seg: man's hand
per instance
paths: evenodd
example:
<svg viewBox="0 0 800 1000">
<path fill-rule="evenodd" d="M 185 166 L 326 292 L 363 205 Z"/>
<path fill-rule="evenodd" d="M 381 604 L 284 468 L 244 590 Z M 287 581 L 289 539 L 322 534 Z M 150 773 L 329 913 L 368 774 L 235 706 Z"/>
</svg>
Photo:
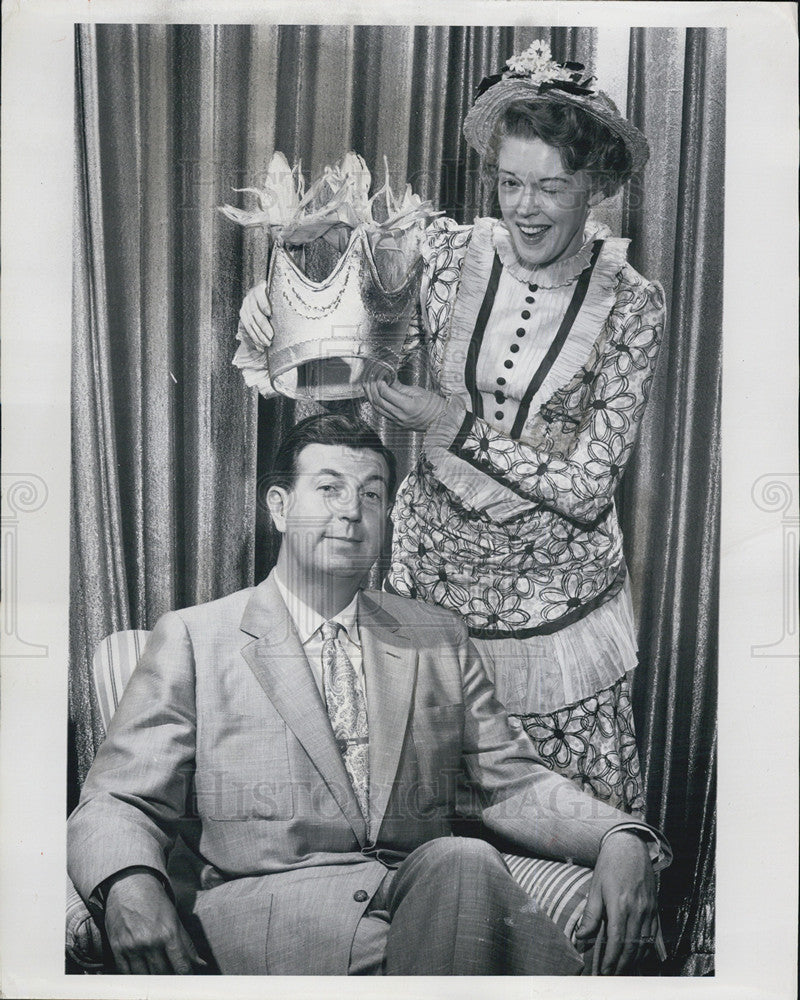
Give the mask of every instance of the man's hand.
<svg viewBox="0 0 800 1000">
<path fill-rule="evenodd" d="M 444 397 L 429 390 L 396 382 L 390 385 L 382 381 L 366 384 L 365 391 L 370 403 L 377 412 L 404 428 L 417 431 L 425 431 L 443 411 L 445 406 Z"/>
<path fill-rule="evenodd" d="M 577 934 L 578 940 L 588 943 L 597 936 L 603 920 L 606 926 L 606 942 L 600 970 L 601 975 L 620 974 L 639 962 L 655 939 L 658 929 L 656 883 L 652 864 L 646 844 L 634 833 L 623 830 L 608 836 L 604 843 L 595 867 L 586 907 Z"/>
<path fill-rule="evenodd" d="M 206 964 L 198 955 L 160 879 L 151 873 L 136 872 L 121 877 L 113 883 L 108 891 L 105 908 L 105 928 L 118 971 L 125 974 L 189 974 L 200 971 Z"/>
<path fill-rule="evenodd" d="M 245 336 L 255 349 L 267 349 L 271 344 L 274 337 L 274 331 L 269 319 L 271 315 L 271 306 L 266 289 L 266 281 L 262 281 L 248 291 L 240 309 L 239 334 Z"/>
</svg>

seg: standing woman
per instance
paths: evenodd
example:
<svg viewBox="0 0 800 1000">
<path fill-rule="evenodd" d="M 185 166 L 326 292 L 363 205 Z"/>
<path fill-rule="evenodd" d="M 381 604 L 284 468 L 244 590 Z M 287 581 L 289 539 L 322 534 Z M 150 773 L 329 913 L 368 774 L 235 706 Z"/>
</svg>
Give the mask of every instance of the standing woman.
<svg viewBox="0 0 800 1000">
<path fill-rule="evenodd" d="M 628 242 L 589 219 L 589 210 L 621 187 L 648 160 L 648 143 L 605 95 L 581 79 L 580 65 L 554 63 L 547 43 L 535 42 L 503 75 L 486 80 L 464 124 L 465 139 L 481 154 L 483 178 L 497 193 L 502 219 L 484 218 L 467 227 L 439 218 L 426 232 L 420 306 L 433 388 L 376 383 L 366 389 L 374 410 L 403 427 L 424 432 L 421 459 L 399 489 L 394 511 L 394 542 L 386 589 L 454 609 L 464 617 L 509 714 L 528 732 L 544 762 L 601 799 L 636 815 L 645 809 L 627 678 L 637 661 L 635 625 L 614 497 L 644 413 L 664 324 L 663 289 L 636 272 L 626 260 Z M 250 292 L 241 312 L 244 331 L 263 343 L 268 330 L 266 297 L 262 285 Z"/>
<path fill-rule="evenodd" d="M 628 242 L 589 220 L 589 211 L 643 168 L 649 153 L 645 137 L 622 117 L 608 97 L 579 80 L 578 67 L 554 64 L 546 44 L 536 43 L 481 93 L 465 120 L 464 135 L 481 156 L 483 177 L 497 192 L 502 220 L 481 219 L 466 228 L 443 218 L 429 229 L 421 300 L 423 320 L 437 391 L 377 383 L 367 393 L 376 410 L 401 425 L 425 432 L 421 459 L 398 493 L 389 589 L 455 609 L 464 616 L 507 710 L 526 729 L 545 762 L 606 802 L 638 815 L 645 810 L 627 677 L 637 662 L 636 631 L 614 495 L 635 441 L 648 396 L 664 324 L 663 289 L 636 272 L 626 260 Z"/>
</svg>

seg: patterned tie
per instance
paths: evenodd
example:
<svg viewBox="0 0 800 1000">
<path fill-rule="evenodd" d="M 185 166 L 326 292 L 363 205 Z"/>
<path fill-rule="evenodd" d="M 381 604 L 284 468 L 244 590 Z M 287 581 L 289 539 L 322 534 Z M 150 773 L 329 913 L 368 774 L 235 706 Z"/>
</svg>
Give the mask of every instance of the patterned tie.
<svg viewBox="0 0 800 1000">
<path fill-rule="evenodd" d="M 321 628 L 323 643 L 322 653 L 323 681 L 328 712 L 335 736 L 364 818 L 368 821 L 369 779 L 368 752 L 369 748 L 367 715 L 365 697 L 354 668 L 337 635 L 343 626 L 336 622 L 325 622 Z"/>
</svg>

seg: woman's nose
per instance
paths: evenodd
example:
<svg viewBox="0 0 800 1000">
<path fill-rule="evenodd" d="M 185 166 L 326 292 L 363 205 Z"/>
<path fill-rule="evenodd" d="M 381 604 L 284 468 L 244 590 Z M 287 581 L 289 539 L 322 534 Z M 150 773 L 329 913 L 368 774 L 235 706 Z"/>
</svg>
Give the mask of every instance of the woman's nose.
<svg viewBox="0 0 800 1000">
<path fill-rule="evenodd" d="M 526 185 L 523 189 L 517 209 L 520 214 L 531 215 L 538 214 L 540 208 L 538 191 L 534 185 Z"/>
</svg>

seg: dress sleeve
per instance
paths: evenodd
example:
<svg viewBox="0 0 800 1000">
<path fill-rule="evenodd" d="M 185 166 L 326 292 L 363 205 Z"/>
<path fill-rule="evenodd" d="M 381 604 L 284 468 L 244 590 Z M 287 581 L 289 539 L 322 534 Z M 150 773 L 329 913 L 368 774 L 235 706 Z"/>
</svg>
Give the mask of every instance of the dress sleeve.
<svg viewBox="0 0 800 1000">
<path fill-rule="evenodd" d="M 271 381 L 267 350 L 252 343 L 249 337 L 240 330 L 237 334 L 238 348 L 231 363 L 240 370 L 247 386 L 251 388 L 256 388 L 263 397 L 270 398 L 278 395 Z"/>
<path fill-rule="evenodd" d="M 540 411 L 545 426 L 536 445 L 513 439 L 470 411 L 461 398 L 451 397 L 440 419 L 427 430 L 425 449 L 443 448 L 467 465 L 458 493 L 465 504 L 480 509 L 503 506 L 510 517 L 531 506 L 549 508 L 588 527 L 605 516 L 633 448 L 647 402 L 664 326 L 665 310 L 662 286 L 641 280 L 621 283 L 614 306 L 586 364 L 566 386 L 556 392 Z"/>
<path fill-rule="evenodd" d="M 443 217 L 435 220 L 428 228 L 421 250 L 424 264 L 420 290 L 420 309 L 421 325 L 430 347 L 435 345 L 440 333 L 444 330 L 447 316 L 457 289 L 464 258 L 471 239 L 474 227 L 470 225 L 461 225 L 451 218 Z"/>
</svg>

